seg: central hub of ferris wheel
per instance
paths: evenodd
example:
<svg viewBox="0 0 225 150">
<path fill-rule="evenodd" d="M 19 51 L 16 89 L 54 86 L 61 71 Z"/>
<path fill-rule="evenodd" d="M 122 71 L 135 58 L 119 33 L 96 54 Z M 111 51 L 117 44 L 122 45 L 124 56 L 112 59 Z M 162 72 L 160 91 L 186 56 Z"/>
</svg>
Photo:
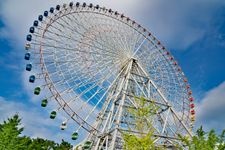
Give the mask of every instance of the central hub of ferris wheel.
<svg viewBox="0 0 225 150">
<path fill-rule="evenodd" d="M 76 2 L 52 7 L 37 18 L 30 29 L 27 38 L 25 58 L 27 61 L 26 70 L 30 73 L 29 82 L 35 85 L 34 94 L 40 96 L 42 107 L 47 107 L 49 102 L 54 103 L 56 108 L 50 112 L 50 119 L 56 119 L 58 114 L 63 115 L 66 119 L 62 120 L 61 129 L 64 130 L 69 126 L 76 124 L 74 131 L 72 134 L 72 140 L 77 140 L 81 143 L 76 146 L 82 149 L 89 149 L 98 150 L 105 149 L 110 150 L 119 149 L 123 149 L 124 142 L 123 133 L 139 136 L 147 133 L 147 129 L 141 132 L 135 128 L 135 116 L 130 113 L 130 109 L 135 110 L 141 109 L 138 105 L 139 100 L 144 99 L 145 103 L 157 107 L 157 111 L 149 117 L 143 117 L 147 123 L 150 118 L 154 122 L 152 126 L 155 138 L 154 143 L 158 146 L 163 146 L 169 149 L 174 146 L 181 144 L 177 135 L 188 136 L 192 136 L 192 128 L 195 115 L 193 99 L 191 90 L 186 78 L 178 64 L 168 50 L 149 32 L 139 24 L 124 15 L 110 9 L 96 5 Z M 45 89 L 46 93 L 41 92 Z"/>
</svg>

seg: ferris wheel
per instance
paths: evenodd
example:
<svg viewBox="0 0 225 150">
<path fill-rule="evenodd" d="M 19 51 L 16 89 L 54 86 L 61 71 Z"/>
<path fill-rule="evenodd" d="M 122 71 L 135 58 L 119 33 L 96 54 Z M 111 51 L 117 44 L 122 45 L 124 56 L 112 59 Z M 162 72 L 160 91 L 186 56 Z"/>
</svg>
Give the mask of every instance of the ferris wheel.
<svg viewBox="0 0 225 150">
<path fill-rule="evenodd" d="M 89 4 L 76 2 L 76 3 L 71 2 L 68 4 L 58 5 L 55 7 L 51 7 L 49 11 L 44 11 L 43 15 L 39 15 L 30 28 L 29 33 L 26 38 L 27 42 L 25 46 L 26 51 L 25 55 L 26 65 L 26 70 L 30 72 L 29 82 L 33 84 L 37 83 L 40 85 L 34 86 L 34 94 L 40 96 L 41 106 L 46 108 L 51 103 L 57 102 L 57 107 L 50 112 L 50 118 L 55 119 L 59 113 L 65 113 L 68 119 L 62 120 L 61 129 L 64 130 L 70 125 L 68 122 L 73 120 L 77 125 L 70 137 L 74 140 L 79 139 L 81 130 L 85 130 L 87 135 L 83 143 L 83 149 L 122 149 L 123 145 L 122 132 L 127 132 L 138 135 L 139 131 L 131 130 L 134 123 L 133 117 L 129 113 L 128 108 L 138 109 L 135 104 L 135 98 L 142 97 L 149 103 L 154 103 L 159 108 L 156 114 L 152 116 L 154 121 L 153 125 L 155 130 L 154 135 L 156 138 L 155 143 L 159 145 L 166 145 L 169 147 L 178 143 L 178 134 L 192 136 L 192 127 L 195 120 L 195 113 L 193 99 L 189 84 L 184 74 L 178 64 L 168 50 L 148 31 L 139 24 L 125 15 L 98 5 Z"/>
</svg>

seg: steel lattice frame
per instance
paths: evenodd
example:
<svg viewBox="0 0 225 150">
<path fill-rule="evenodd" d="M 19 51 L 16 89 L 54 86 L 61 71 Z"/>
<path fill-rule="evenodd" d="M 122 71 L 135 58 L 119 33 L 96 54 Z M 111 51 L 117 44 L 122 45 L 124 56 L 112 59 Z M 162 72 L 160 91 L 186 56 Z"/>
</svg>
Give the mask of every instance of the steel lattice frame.
<svg viewBox="0 0 225 150">
<path fill-rule="evenodd" d="M 46 16 L 35 26 L 35 30 L 31 35 L 33 40 L 28 40 L 26 47 L 31 54 L 32 65 L 42 72 L 36 74 L 36 77 L 44 79 L 45 84 L 40 87 L 49 89 L 50 93 L 47 98 L 56 100 L 60 106 L 56 110 L 64 110 L 78 125 L 77 132 L 83 127 L 89 134 L 87 138 L 93 142 L 92 149 L 122 149 L 122 143 L 121 132 L 132 132 L 127 128 L 132 128 L 132 121 L 126 111 L 126 107 L 135 107 L 134 100 L 134 96 L 142 96 L 149 102 L 153 102 L 160 107 L 160 109 L 154 119 L 155 136 L 157 137 L 156 143 L 163 144 L 173 145 L 177 143 L 177 134 L 186 135 L 191 135 L 192 122 L 194 119 L 194 114 L 191 106 L 193 99 L 191 95 L 190 87 L 183 73 L 171 54 L 161 44 L 153 35 L 134 21 L 124 15 L 106 8 L 97 6 L 75 3 L 68 5 L 63 5 L 58 10 L 54 9 L 54 12 L 48 12 Z M 138 134 L 135 130 L 133 133 Z"/>
</svg>

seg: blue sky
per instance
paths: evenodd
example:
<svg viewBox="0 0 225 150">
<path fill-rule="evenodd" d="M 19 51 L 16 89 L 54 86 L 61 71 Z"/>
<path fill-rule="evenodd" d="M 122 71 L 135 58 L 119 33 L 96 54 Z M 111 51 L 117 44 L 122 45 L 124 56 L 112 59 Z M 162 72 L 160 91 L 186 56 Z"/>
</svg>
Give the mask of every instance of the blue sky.
<svg viewBox="0 0 225 150">
<path fill-rule="evenodd" d="M 103 5 L 114 10 L 117 10 L 134 19 L 154 34 L 173 54 L 186 75 L 191 85 L 196 102 L 197 118 L 196 127 L 202 124 L 207 130 L 213 128 L 219 131 L 225 128 L 225 97 L 225 2 L 222 0 L 192 0 L 186 1 L 172 0 L 168 1 L 162 0 L 98 0 L 89 0 L 86 2 Z M 27 76 L 24 72 L 25 63 L 23 59 L 25 38 L 28 30 L 34 19 L 45 10 L 47 10 L 52 6 L 70 1 L 64 0 L 19 0 L 1 0 L 0 3 L 0 93 L 0 122 L 16 112 L 19 112 L 23 118 L 23 124 L 25 127 L 25 134 L 35 137 L 38 136 L 51 139 L 58 141 L 63 138 L 69 137 L 71 132 L 67 131 L 62 134 L 58 128 L 60 120 L 53 122 L 47 119 L 49 110 L 44 110 L 40 108 L 40 102 L 33 96 L 31 88 L 27 82 Z"/>
</svg>

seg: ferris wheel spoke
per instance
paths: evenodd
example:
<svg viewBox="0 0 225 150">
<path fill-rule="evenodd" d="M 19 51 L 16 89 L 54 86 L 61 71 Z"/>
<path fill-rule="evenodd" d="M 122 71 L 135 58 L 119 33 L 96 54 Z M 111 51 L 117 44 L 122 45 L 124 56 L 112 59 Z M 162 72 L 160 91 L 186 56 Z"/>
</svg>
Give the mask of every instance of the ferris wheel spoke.
<svg viewBox="0 0 225 150">
<path fill-rule="evenodd" d="M 113 31 L 113 28 L 116 32 L 117 31 L 119 27 L 116 26 L 118 25 L 115 25 L 109 24 L 109 28 L 110 26 L 112 31 Z M 114 37 L 110 36 L 109 38 L 114 38 L 117 39 L 121 37 L 119 36 L 120 37 Z M 117 44 L 118 46 L 118 41 L 116 42 Z M 119 34 L 120 35 L 121 33 L 116 34 L 118 35 Z M 108 40 L 106 41 L 110 41 L 112 40 Z M 122 41 L 121 43 L 123 43 Z M 102 18 L 101 17 L 101 19 L 102 19 Z M 113 33 L 114 32 L 112 32 L 112 33 Z M 109 35 L 109 34 L 108 33 L 108 35 Z M 123 47 L 124 47 L 124 46 L 123 45 Z"/>
<path fill-rule="evenodd" d="M 154 59 L 151 57 L 153 57 L 152 54 L 153 56 L 152 51 L 156 50 L 157 49 L 153 46 L 149 48 L 146 47 L 142 49 L 141 50 L 142 53 L 141 54 L 137 53 L 136 55 L 137 59 L 138 59 L 142 60 L 140 62 L 141 64 L 145 64 L 145 65 L 149 64 L 148 60 Z"/>
<path fill-rule="evenodd" d="M 103 78 L 99 84 L 94 84 L 99 87 L 101 87 L 94 93 L 93 93 L 91 97 L 82 105 L 81 106 L 78 111 L 84 108 L 92 99 L 93 98 L 97 96 L 97 94 L 98 94 L 102 91 L 108 90 L 106 89 L 108 88 L 103 88 L 105 87 L 101 86 L 101 83 L 102 85 L 105 80 L 106 79 L 104 79 Z M 102 101 L 98 104 L 103 103 Z M 98 98 L 102 99 L 99 97 L 98 97 Z"/>
<path fill-rule="evenodd" d="M 72 40 L 77 42 L 78 43 L 82 44 L 95 48 L 99 50 L 105 51 L 109 53 L 110 53 L 114 54 L 119 55 L 111 51 L 107 51 L 106 50 L 91 44 L 86 43 L 79 41 L 75 41 L 77 40 L 72 39 L 69 37 L 68 37 L 61 35 L 56 35 L 64 38 L 66 38 L 66 40 Z M 49 37 L 44 37 L 47 39 L 52 40 L 58 43 L 62 43 L 63 44 L 60 40 L 54 40 L 53 38 Z"/>
<path fill-rule="evenodd" d="M 80 85 L 74 85 L 75 87 L 80 88 L 80 86 L 84 86 L 86 85 L 81 85 L 85 83 L 89 84 L 90 81 L 86 81 L 88 82 L 81 82 L 83 83 Z M 104 77 L 103 79 L 107 81 Z M 109 73 L 109 75 L 110 75 L 110 74 Z M 106 77 L 107 77 L 107 76 L 106 75 Z M 73 87 L 72 86 L 72 88 L 73 88 Z"/>
<path fill-rule="evenodd" d="M 173 113 L 175 117 L 179 120 L 182 125 L 190 136 L 192 136 L 192 133 L 190 131 L 186 126 L 181 120 L 175 111 L 171 108 L 170 108 L 172 113 Z M 151 80 L 152 85 L 155 87 L 162 98 L 162 99 L 165 103 L 169 104 L 169 102 L 164 95 L 160 92 L 159 88 L 157 88 L 156 84 Z M 148 74 L 142 69 L 144 68 L 139 67 L 143 70 L 142 71 L 146 73 L 147 76 Z"/>
<path fill-rule="evenodd" d="M 129 51 L 129 53 L 132 53 L 132 45 L 133 41 L 131 40 L 131 36 L 133 40 L 132 33 L 129 33 L 126 37 L 125 35 L 125 40 L 126 46 Z"/>
<path fill-rule="evenodd" d="M 100 98 L 96 104 L 90 112 L 86 117 L 84 120 L 86 121 L 91 115 L 95 109 L 96 109 L 98 105 L 106 95 L 107 93 L 111 88 L 116 81 L 119 76 L 122 72 L 123 71 L 121 71 L 111 84 L 110 84 L 108 88 L 104 93 L 101 98 Z"/>
<path fill-rule="evenodd" d="M 119 37 L 116 39 L 120 39 L 121 42 L 120 42 L 123 46 L 124 49 L 125 47 L 128 51 L 130 49 L 129 45 L 130 45 L 127 39 L 128 38 L 132 38 L 130 37 L 134 38 L 131 36 L 127 36 L 125 35 L 130 35 L 131 31 L 130 30 L 128 31 L 126 27 L 125 29 L 125 27 L 120 21 L 116 21 L 118 22 L 117 25 L 113 25 L 113 27 L 117 32 L 117 29 L 119 33 Z M 115 21 L 113 21 L 112 17 L 110 20 L 111 23 L 109 24 L 113 24 Z"/>
<path fill-rule="evenodd" d="M 113 97 L 110 96 L 112 96 L 113 95 L 109 96 L 111 98 L 108 98 L 107 97 L 107 101 L 105 101 L 105 102 L 102 107 L 103 107 L 102 112 L 101 110 L 101 114 L 105 114 L 104 113 L 106 110 L 108 105 L 106 105 L 110 103 L 112 99 L 110 99 Z M 117 76 L 113 82 L 111 83 L 110 88 L 114 88 L 113 87 L 114 82 L 116 82 L 120 74 L 122 73 L 123 69 L 121 71 Z M 110 89 L 109 88 L 109 90 L 110 90 Z M 101 117 L 100 116 L 100 118 L 101 118 Z"/>
<path fill-rule="evenodd" d="M 132 33 L 133 41 L 131 44 L 131 50 L 133 50 L 134 51 L 137 43 L 139 43 L 139 41 L 143 38 L 142 34 L 138 34 L 135 29 L 134 31 L 133 29 L 133 35 Z"/>
<path fill-rule="evenodd" d="M 124 48 L 121 42 L 123 42 L 118 40 L 119 37 L 113 37 L 105 36 L 107 37 L 103 37 L 101 38 L 105 38 L 109 41 L 112 42 L 115 47 L 115 51 L 119 54 L 121 54 L 121 50 L 125 49 Z M 114 30 L 113 32 L 115 32 Z"/>
<path fill-rule="evenodd" d="M 138 51 L 144 43 L 146 39 L 146 37 L 142 42 L 134 52 L 132 55 L 132 57 L 135 56 Z"/>
<path fill-rule="evenodd" d="M 131 49 L 129 45 L 132 43 L 128 41 L 128 38 L 132 38 L 130 37 L 134 38 L 130 35 L 132 34 L 130 32 L 132 31 L 126 31 L 125 28 L 123 32 L 122 28 L 119 32 L 121 33 L 117 34 L 120 36 L 116 39 L 120 40 L 116 42 L 119 43 L 117 42 L 121 43 L 122 48 L 128 50 L 126 51 L 131 51 Z"/>
<path fill-rule="evenodd" d="M 99 52 L 95 51 L 91 52 L 93 51 L 86 51 L 82 50 L 79 48 L 66 48 L 62 46 L 57 46 L 53 45 L 43 42 L 41 45 L 42 46 L 50 48 L 60 49 L 63 50 L 72 51 L 77 52 L 75 51 L 79 52 L 86 53 L 101 54 Z M 104 53 L 107 55 L 116 57 L 116 54 L 115 56 L 113 52 L 113 56 L 111 52 L 110 54 Z M 36 43 L 31 43 L 35 45 L 39 45 L 41 44 L 38 44 L 38 40 Z M 61 43 L 61 41 L 56 41 L 59 43 Z M 103 49 L 100 50 L 105 51 Z M 98 48 L 97 48 L 98 50 L 100 49 Z M 44 53 L 46 53 L 45 51 Z"/>
<path fill-rule="evenodd" d="M 95 84 L 101 82 L 101 79 L 100 79 L 93 81 L 90 83 L 86 81 L 84 82 L 86 83 L 81 83 L 78 85 L 74 85 L 71 87 L 75 90 L 75 91 L 80 89 L 81 88 L 85 88 L 86 90 L 85 91 L 87 92 L 91 90 L 91 89 L 95 87 Z M 76 87 L 76 89 L 75 89 L 72 87 Z M 82 93 L 83 95 L 83 92 Z"/>
<path fill-rule="evenodd" d="M 111 45 L 113 51 L 117 51 L 117 53 L 120 53 L 116 50 L 119 48 L 117 48 L 118 46 L 118 41 L 116 45 L 116 42 L 112 42 L 112 41 L 116 41 L 114 40 L 119 38 L 115 36 L 106 36 L 106 34 L 104 34 L 110 32 L 112 33 L 117 31 L 110 30 L 112 31 L 108 30 L 105 30 L 105 33 L 104 31 L 104 29 L 101 29 L 102 32 L 99 32 L 98 38 L 103 42 L 106 43 L 103 45 Z M 109 44 L 110 41 L 112 43 Z M 96 41 L 95 39 L 94 42 Z M 107 40 L 104 40 L 105 39 Z"/>
<path fill-rule="evenodd" d="M 93 41 L 94 40 L 89 37 L 84 35 L 86 34 L 83 34 L 76 29 L 75 30 L 75 26 L 70 26 L 70 23 L 67 22 L 63 19 L 62 19 L 65 23 L 66 24 L 62 26 L 66 26 L 70 29 L 72 30 L 70 31 L 74 31 L 80 35 L 80 36 L 88 38 L 88 39 Z M 82 27 L 87 31 L 85 32 L 91 33 L 89 32 L 90 30 L 93 26 L 89 27 L 90 28 L 85 28 L 83 25 L 79 24 L 76 22 L 75 22 L 78 26 L 79 28 L 81 26 Z M 97 41 L 94 42 L 96 42 L 102 46 L 107 49 L 112 50 L 111 48 L 105 45 L 101 45 L 103 44 Z M 71 20 L 70 17 L 69 20 Z M 67 15 L 66 17 L 68 18 Z M 58 23 L 57 20 L 56 22 Z M 95 35 L 94 33 L 93 35 Z"/>
<path fill-rule="evenodd" d="M 83 82 L 73 85 L 73 86 L 78 88 L 76 89 L 82 88 L 80 87 L 85 86 L 85 82 L 87 84 L 91 84 L 88 82 L 95 82 L 99 80 L 94 81 L 94 80 L 90 81 Z M 78 78 L 77 80 L 84 80 L 82 78 L 80 79 Z M 76 91 L 77 90 L 72 87 L 71 88 L 72 88 Z M 73 79 L 72 77 L 71 79 Z"/>
<path fill-rule="evenodd" d="M 107 42 L 106 41 L 111 41 L 111 40 L 104 40 L 104 38 L 101 38 L 101 41 Z M 102 28 L 99 28 L 100 32 L 101 33 L 103 29 Z M 111 34 L 110 38 L 117 38 L 117 37 L 113 37 Z M 109 31 L 106 30 L 106 32 L 110 32 L 110 30 L 112 30 L 111 28 Z M 95 26 L 98 26 L 99 27 L 99 25 L 96 24 Z M 106 26 L 107 25 L 101 24 L 102 25 Z M 114 27 L 112 25 L 109 26 Z M 114 44 L 114 46 L 116 45 Z M 97 30 L 97 31 L 99 31 Z M 100 21 L 100 20 L 99 20 Z M 100 35 L 101 35 L 101 34 Z M 109 34 L 108 34 L 109 35 Z M 100 36 L 101 37 L 101 36 Z"/>
<path fill-rule="evenodd" d="M 49 55 L 44 58 L 48 61 L 45 61 L 46 64 L 51 64 L 53 63 L 58 64 L 62 64 L 66 63 L 67 64 L 71 64 L 68 62 L 74 62 L 79 63 L 79 60 L 76 59 L 78 59 L 77 57 L 68 59 L 65 59 L 65 56 L 57 57 L 58 58 L 51 61 L 48 60 L 52 58 L 50 57 L 53 57 L 55 53 L 52 53 L 52 55 Z M 111 56 L 109 57 L 105 57 L 104 60 L 103 58 L 101 62 L 98 61 L 98 63 L 95 65 L 100 65 L 102 63 L 111 62 L 112 64 L 112 60 Z M 93 67 L 93 64 L 95 64 L 95 63 L 97 60 L 96 61 L 93 57 L 93 60 L 89 60 L 90 64 L 91 62 L 92 64 L 90 67 Z"/>
<path fill-rule="evenodd" d="M 112 51 L 108 51 L 99 47 L 97 47 L 97 46 L 86 43 L 76 40 L 72 39 L 69 37 L 67 37 L 63 35 L 61 35 L 57 33 L 57 34 L 53 32 L 52 33 L 49 29 L 47 32 L 51 33 L 49 34 L 54 34 L 55 35 L 61 39 L 62 38 L 66 38 L 66 40 L 71 40 L 76 41 L 78 43 L 85 44 L 85 45 L 93 47 L 99 50 L 105 51 L 110 53 L 118 55 Z M 64 44 L 65 43 L 61 41 L 66 41 L 64 40 L 55 40 L 55 36 L 51 36 L 49 37 L 44 37 L 47 39 L 57 43 L 62 43 L 63 46 Z"/>
<path fill-rule="evenodd" d="M 119 34 L 119 35 L 123 35 L 116 38 L 116 39 L 120 39 L 118 38 L 122 39 L 116 42 L 114 43 L 117 43 L 117 46 L 119 42 L 120 43 L 123 45 L 122 48 L 121 47 L 120 45 L 120 49 L 123 49 L 126 48 L 124 49 L 130 50 L 129 44 L 127 44 L 131 42 L 130 41 L 128 42 L 126 38 L 132 38 L 130 37 L 134 38 L 131 36 L 124 36 L 124 34 L 128 34 L 126 33 L 128 32 L 124 32 L 123 34 L 123 30 L 121 30 Z M 118 27 L 115 25 L 112 27 L 116 30 L 118 30 Z M 120 21 L 119 23 L 121 24 Z M 121 38 L 123 37 L 124 39 Z M 110 26 L 112 26 L 111 24 Z"/>
</svg>

